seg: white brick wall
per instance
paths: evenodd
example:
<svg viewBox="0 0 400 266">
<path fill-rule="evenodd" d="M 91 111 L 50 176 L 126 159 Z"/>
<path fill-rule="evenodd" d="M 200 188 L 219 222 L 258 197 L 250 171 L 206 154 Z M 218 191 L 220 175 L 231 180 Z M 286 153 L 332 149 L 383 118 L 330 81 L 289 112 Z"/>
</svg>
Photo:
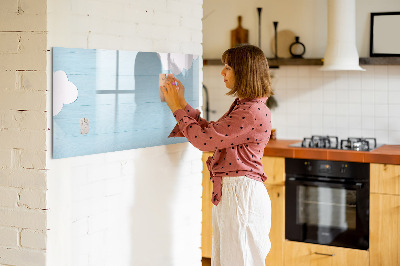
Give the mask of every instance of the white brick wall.
<svg viewBox="0 0 400 266">
<path fill-rule="evenodd" d="M 0 139 L 0 265 L 45 265 L 45 250 L 47 222 L 46 201 L 46 132 L 47 128 L 46 115 L 46 42 L 47 38 L 46 27 L 46 0 L 33 1 L 23 1 L 5 0 L 0 2 Z"/>
<path fill-rule="evenodd" d="M 41 231 L 25 229 L 21 231 L 21 246 L 28 248 L 37 249 L 42 249 L 42 250 L 46 249 L 46 237 L 45 232 Z"/>
<path fill-rule="evenodd" d="M 15 228 L 7 228 L 1 227 L 0 230 L 0 247 L 12 247 L 17 248 L 19 243 L 19 230 Z"/>
<path fill-rule="evenodd" d="M 48 219 L 47 264 L 60 266 L 81 265 L 127 265 L 201 265 L 201 189 L 202 174 L 201 153 L 186 143 L 55 160 L 51 160 L 51 153 L 48 153 L 48 190 L 47 197 Z M 78 0 L 53 0 L 48 2 L 48 49 L 54 46 L 97 49 L 111 49 L 164 52 L 190 53 L 202 56 L 202 24 L 202 0 L 104 0 L 100 1 Z M 51 58 L 49 53 L 48 62 L 48 72 L 51 73 Z M 48 127 L 51 128 L 51 113 L 49 108 Z M 51 146 L 51 129 L 48 135 L 48 145 Z M 47 99 L 47 104 L 51 107 L 51 94 Z M 47 87 L 51 87 L 51 81 L 49 76 Z"/>
<path fill-rule="evenodd" d="M 0 265 L 9 265 L 196 265 L 200 265 L 201 179 L 201 153 L 187 144 L 182 144 L 60 160 L 51 160 L 51 132 L 46 133 L 51 126 L 51 89 L 51 74 L 51 59 L 49 50 L 54 46 L 190 53 L 202 55 L 202 0 L 83 1 L 78 0 L 26 1 L 3 0 L 0 5 L 0 191 Z"/>
</svg>

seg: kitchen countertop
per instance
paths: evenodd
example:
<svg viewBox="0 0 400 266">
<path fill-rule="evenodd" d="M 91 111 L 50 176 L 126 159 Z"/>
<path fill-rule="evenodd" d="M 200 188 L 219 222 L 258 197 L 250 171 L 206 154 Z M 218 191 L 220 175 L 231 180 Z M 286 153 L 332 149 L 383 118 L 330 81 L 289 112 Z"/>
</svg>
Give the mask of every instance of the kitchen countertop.
<svg viewBox="0 0 400 266">
<path fill-rule="evenodd" d="M 383 145 L 371 151 L 364 151 L 340 150 L 332 149 L 306 148 L 296 147 L 291 147 L 288 145 L 302 141 L 300 140 L 270 140 L 264 151 L 264 156 L 270 156 L 292 158 L 306 159 L 327 160 L 356 162 L 373 163 L 400 164 L 400 145 Z"/>
</svg>

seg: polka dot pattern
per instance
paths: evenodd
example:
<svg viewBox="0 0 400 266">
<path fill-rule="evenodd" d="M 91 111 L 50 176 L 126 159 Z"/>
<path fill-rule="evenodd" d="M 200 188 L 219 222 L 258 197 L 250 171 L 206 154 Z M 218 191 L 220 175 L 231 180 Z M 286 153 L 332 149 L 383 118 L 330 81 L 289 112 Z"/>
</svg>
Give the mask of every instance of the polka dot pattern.
<svg viewBox="0 0 400 266">
<path fill-rule="evenodd" d="M 267 178 L 264 172 L 261 162 L 264 149 L 269 140 L 269 133 L 271 129 L 271 124 L 270 111 L 265 105 L 267 98 L 260 98 L 256 99 L 245 99 L 241 100 L 237 99 L 233 102 L 229 110 L 217 122 L 209 122 L 200 117 L 200 111 L 194 109 L 188 104 L 184 110 L 180 109 L 173 114 L 178 123 L 173 130 L 169 137 L 186 137 L 193 146 L 203 151 L 215 151 L 214 155 L 207 160 L 207 166 L 210 173 L 210 178 L 213 184 L 213 191 L 212 200 L 213 204 L 217 205 L 221 199 L 222 194 L 221 187 L 221 181 L 224 176 L 246 176 L 252 179 L 264 182 Z"/>
</svg>

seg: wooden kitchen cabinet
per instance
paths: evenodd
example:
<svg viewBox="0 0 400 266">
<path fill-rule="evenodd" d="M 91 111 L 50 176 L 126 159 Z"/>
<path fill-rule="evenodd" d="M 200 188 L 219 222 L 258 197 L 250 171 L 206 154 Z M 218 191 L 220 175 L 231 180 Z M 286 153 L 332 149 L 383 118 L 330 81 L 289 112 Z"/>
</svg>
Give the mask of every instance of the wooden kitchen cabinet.
<svg viewBox="0 0 400 266">
<path fill-rule="evenodd" d="M 396 195 L 400 195 L 400 165 L 382 164 L 378 164 L 370 163 L 370 189 L 371 193 L 378 193 Z"/>
<path fill-rule="evenodd" d="M 271 248 L 266 258 L 266 266 L 270 266 L 283 265 L 284 238 L 285 232 L 285 224 L 284 220 L 285 216 L 284 209 L 285 211 L 285 204 L 284 200 L 285 196 L 285 187 L 283 186 L 271 185 L 265 184 L 271 201 L 271 228 L 269 236 L 271 243 Z"/>
<path fill-rule="evenodd" d="M 285 159 L 282 157 L 263 157 L 262 161 L 264 168 L 264 170 L 268 178 L 265 184 L 266 187 L 271 200 L 272 210 L 272 216 L 270 238 L 272 247 L 266 259 L 266 265 L 283 265 L 284 235 L 284 183 L 285 179 L 284 168 Z M 210 181 L 210 176 L 206 164 L 208 157 L 213 155 L 210 151 L 203 153 L 203 183 L 202 206 L 202 257 L 210 258 L 212 254 L 212 205 L 211 201 L 212 189 L 212 184 Z"/>
<path fill-rule="evenodd" d="M 201 241 L 202 257 L 211 258 L 212 252 L 212 207 L 213 205 L 211 201 L 212 191 L 212 183 L 210 180 L 210 175 L 206 163 L 208 157 L 214 154 L 210 152 L 204 152 L 202 156 L 203 166 L 203 179 L 202 184 L 203 188 L 202 197 L 202 228 Z"/>
<path fill-rule="evenodd" d="M 377 266 L 381 265 L 390 266 L 396 266 L 400 265 L 400 196 L 394 195 L 374 194 L 376 193 L 370 195 L 370 256 L 371 266 Z"/>
<path fill-rule="evenodd" d="M 299 242 L 289 241 L 286 240 L 284 244 L 285 248 L 284 265 L 287 266 L 354 266 L 365 266 L 369 265 L 369 255 L 368 251 L 353 249 L 339 247 L 320 245 Z"/>
<path fill-rule="evenodd" d="M 285 233 L 285 187 L 284 188 L 285 180 L 285 158 L 281 157 L 274 157 L 264 156 L 262 159 L 263 168 L 268 178 L 265 183 L 271 202 L 271 228 L 269 236 L 271 243 L 271 249 L 266 258 L 266 266 L 284 265 L 283 264 L 284 237 Z"/>
<path fill-rule="evenodd" d="M 262 162 L 264 171 L 268 178 L 265 182 L 265 184 L 272 185 L 285 185 L 285 158 L 281 157 L 278 157 L 264 156 L 261 161 Z"/>
<path fill-rule="evenodd" d="M 400 165 L 378 164 L 370 164 L 371 172 L 370 176 L 371 182 L 370 207 L 370 266 L 387 265 L 400 265 L 400 183 Z"/>
</svg>

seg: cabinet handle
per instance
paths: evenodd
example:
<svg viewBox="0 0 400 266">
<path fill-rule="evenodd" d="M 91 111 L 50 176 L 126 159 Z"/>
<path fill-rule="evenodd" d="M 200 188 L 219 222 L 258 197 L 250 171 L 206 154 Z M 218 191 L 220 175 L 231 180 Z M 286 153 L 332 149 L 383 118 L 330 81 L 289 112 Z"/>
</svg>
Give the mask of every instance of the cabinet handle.
<svg viewBox="0 0 400 266">
<path fill-rule="evenodd" d="M 332 256 L 332 257 L 336 255 L 334 254 L 330 254 L 324 253 L 314 252 L 314 254 L 318 255 L 331 256 Z"/>
</svg>

